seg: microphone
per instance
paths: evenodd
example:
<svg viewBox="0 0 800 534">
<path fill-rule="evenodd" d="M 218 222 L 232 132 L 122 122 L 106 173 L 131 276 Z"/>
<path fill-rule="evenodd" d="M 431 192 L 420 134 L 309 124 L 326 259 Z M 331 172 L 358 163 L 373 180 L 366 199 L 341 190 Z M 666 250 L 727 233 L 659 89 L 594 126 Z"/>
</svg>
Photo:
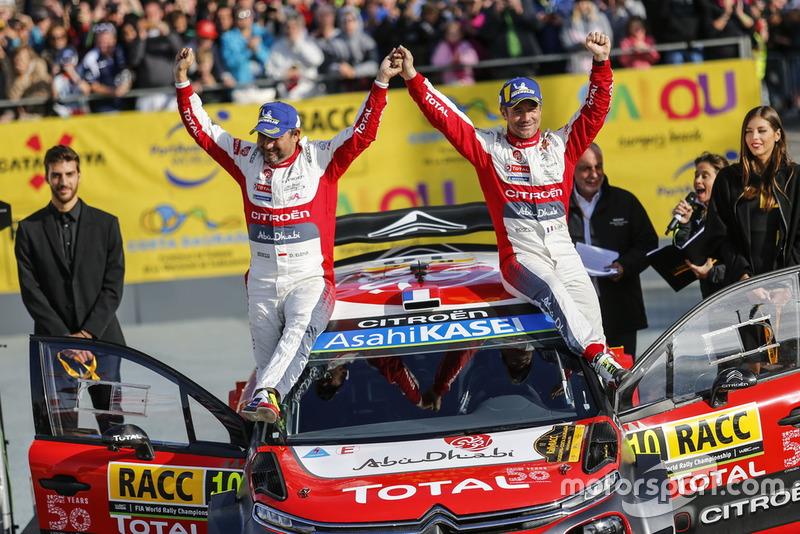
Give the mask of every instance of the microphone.
<svg viewBox="0 0 800 534">
<path fill-rule="evenodd" d="M 679 214 L 675 214 L 669 224 L 665 233 L 665 235 L 669 235 L 677 226 L 682 218 Z M 696 193 L 692 191 L 693 192 L 688 193 L 685 199 L 689 204 L 695 204 L 697 197 Z"/>
</svg>

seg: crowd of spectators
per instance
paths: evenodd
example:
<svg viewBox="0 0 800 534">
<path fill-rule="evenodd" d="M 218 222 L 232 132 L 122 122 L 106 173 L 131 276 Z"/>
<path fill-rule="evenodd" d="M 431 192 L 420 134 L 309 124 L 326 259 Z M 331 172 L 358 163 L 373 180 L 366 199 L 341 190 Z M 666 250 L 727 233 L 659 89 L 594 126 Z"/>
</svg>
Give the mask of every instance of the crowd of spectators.
<svg viewBox="0 0 800 534">
<path fill-rule="evenodd" d="M 615 68 L 647 68 L 656 65 L 739 57 L 737 45 L 716 46 L 707 40 L 726 37 L 750 38 L 763 82 L 764 100 L 790 119 L 800 106 L 800 0 L 253 0 L 137 0 L 0 0 L 0 121 L 133 109 L 143 111 L 175 109 L 171 67 L 178 49 L 188 45 L 195 49 L 198 64 L 191 74 L 195 89 L 206 101 L 259 103 L 274 98 L 296 100 L 327 93 L 363 90 L 375 74 L 381 58 L 399 43 L 411 50 L 418 64 L 436 83 L 468 85 L 480 80 L 588 71 L 590 61 L 581 44 L 588 31 L 599 30 L 613 37 Z M 687 45 L 705 39 L 706 46 Z"/>
</svg>

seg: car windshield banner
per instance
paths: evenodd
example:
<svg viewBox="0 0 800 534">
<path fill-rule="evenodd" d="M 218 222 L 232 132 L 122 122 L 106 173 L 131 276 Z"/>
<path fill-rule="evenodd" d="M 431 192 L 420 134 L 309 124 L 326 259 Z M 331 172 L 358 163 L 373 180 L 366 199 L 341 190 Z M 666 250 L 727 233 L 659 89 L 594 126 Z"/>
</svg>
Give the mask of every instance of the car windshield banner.
<svg viewBox="0 0 800 534">
<path fill-rule="evenodd" d="M 350 351 L 388 351 L 394 354 L 413 351 L 418 352 L 426 346 L 431 346 L 431 350 L 438 351 L 444 343 L 450 348 L 473 345 L 477 341 L 484 341 L 512 338 L 518 341 L 534 341 L 559 336 L 551 318 L 532 307 L 524 306 L 511 306 L 498 308 L 489 307 L 370 318 L 366 319 L 333 321 L 325 332 L 319 335 L 313 349 L 314 353 L 334 353 Z"/>
</svg>

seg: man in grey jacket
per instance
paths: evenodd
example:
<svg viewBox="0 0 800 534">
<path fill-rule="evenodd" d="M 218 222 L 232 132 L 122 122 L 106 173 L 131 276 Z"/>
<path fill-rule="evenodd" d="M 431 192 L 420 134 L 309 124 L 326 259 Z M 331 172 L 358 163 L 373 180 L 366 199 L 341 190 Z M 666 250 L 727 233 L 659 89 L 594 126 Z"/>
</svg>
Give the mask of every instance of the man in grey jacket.
<svg viewBox="0 0 800 534">
<path fill-rule="evenodd" d="M 278 97 L 287 100 L 300 100 L 320 95 L 323 91 L 318 78 L 318 69 L 322 65 L 324 58 L 323 52 L 306 30 L 305 20 L 300 13 L 292 13 L 287 18 L 285 25 L 285 35 L 276 41 L 270 52 L 269 60 L 266 65 L 266 75 L 280 82 L 277 85 Z"/>
</svg>

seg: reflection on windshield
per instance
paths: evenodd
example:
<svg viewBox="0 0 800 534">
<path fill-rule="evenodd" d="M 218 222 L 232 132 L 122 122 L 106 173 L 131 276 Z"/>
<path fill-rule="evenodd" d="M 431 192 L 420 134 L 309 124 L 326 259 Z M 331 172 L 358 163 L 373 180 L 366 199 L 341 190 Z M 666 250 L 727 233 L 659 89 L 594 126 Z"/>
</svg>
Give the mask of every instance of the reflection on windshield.
<svg viewBox="0 0 800 534">
<path fill-rule="evenodd" d="M 495 429 L 575 420 L 595 415 L 597 409 L 577 359 L 570 355 L 562 355 L 554 349 L 535 349 L 529 342 L 514 345 L 474 346 L 445 351 L 366 358 L 359 353 L 343 353 L 325 360 L 312 360 L 288 398 L 287 432 L 297 437 L 343 439 L 482 431 Z"/>
</svg>

